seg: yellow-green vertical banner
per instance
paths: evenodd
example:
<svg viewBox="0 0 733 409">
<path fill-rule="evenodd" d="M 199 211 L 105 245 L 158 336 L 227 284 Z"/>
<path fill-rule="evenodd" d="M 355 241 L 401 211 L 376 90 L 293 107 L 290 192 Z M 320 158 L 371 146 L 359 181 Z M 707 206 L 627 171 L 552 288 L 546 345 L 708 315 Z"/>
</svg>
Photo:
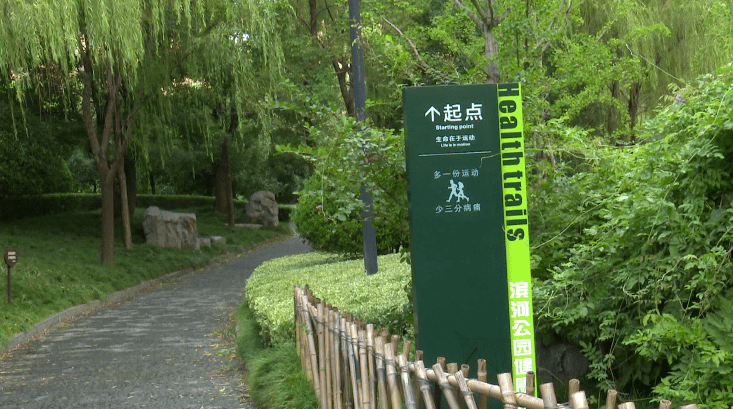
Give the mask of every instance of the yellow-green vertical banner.
<svg viewBox="0 0 733 409">
<path fill-rule="evenodd" d="M 536 370 L 534 336 L 529 237 L 527 210 L 528 193 L 526 181 L 521 86 L 517 83 L 498 85 L 498 119 L 499 123 L 504 221 L 504 232 L 506 251 L 507 281 L 508 283 L 512 368 L 515 390 L 525 392 L 527 372 Z"/>
</svg>

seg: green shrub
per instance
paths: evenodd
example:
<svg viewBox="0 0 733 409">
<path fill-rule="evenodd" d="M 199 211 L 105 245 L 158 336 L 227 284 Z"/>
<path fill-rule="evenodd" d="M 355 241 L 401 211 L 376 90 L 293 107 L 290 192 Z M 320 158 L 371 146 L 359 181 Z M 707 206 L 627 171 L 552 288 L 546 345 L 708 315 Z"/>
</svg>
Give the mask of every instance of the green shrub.
<svg viewBox="0 0 733 409">
<path fill-rule="evenodd" d="M 639 130 L 644 142 L 635 147 L 597 149 L 592 170 L 569 176 L 558 176 L 552 186 L 554 195 L 545 195 L 537 211 L 568 223 L 563 230 L 535 228 L 540 234 L 540 246 L 533 251 L 542 259 L 565 259 L 551 268 L 551 279 L 536 281 L 534 292 L 540 331 L 553 331 L 580 345 L 591 363 L 590 377 L 597 381 L 600 388 L 675 400 L 675 406 L 688 401 L 698 402 L 701 408 L 726 408 L 733 393 L 733 347 L 730 341 L 730 330 L 733 320 L 730 298 L 733 293 L 733 264 L 730 259 L 733 236 L 733 104 L 733 65 L 721 75 L 701 77 L 692 89 L 683 90 L 687 102 L 666 107 Z"/>
<path fill-rule="evenodd" d="M 308 284 L 315 295 L 342 311 L 349 312 L 359 319 L 388 329 L 392 332 L 398 334 L 407 332 L 412 323 L 407 321 L 408 297 L 406 290 L 411 278 L 410 266 L 400 261 L 398 253 L 378 257 L 379 273 L 372 275 L 365 275 L 363 260 L 352 260 L 344 261 L 331 255 L 320 253 L 307 254 L 285 257 L 265 262 L 253 272 L 246 285 L 246 302 L 262 329 L 263 340 L 268 344 L 279 345 L 293 339 L 293 289 L 296 284 L 302 287 Z"/>
<path fill-rule="evenodd" d="M 363 248 L 361 213 L 367 208 L 360 198 L 360 186 L 364 186 L 371 192 L 373 203 L 372 210 L 372 223 L 375 228 L 378 254 L 392 253 L 409 246 L 407 186 L 404 151 L 404 137 L 390 130 L 367 127 L 362 128 L 351 118 L 327 110 L 321 116 L 319 127 L 309 127 L 309 134 L 319 142 L 316 148 L 301 146 L 294 148 L 287 146 L 278 146 L 279 152 L 294 152 L 309 160 L 317 171 L 304 183 L 294 217 L 298 232 L 310 242 L 313 247 L 319 250 L 348 255 L 362 254 Z"/>
</svg>

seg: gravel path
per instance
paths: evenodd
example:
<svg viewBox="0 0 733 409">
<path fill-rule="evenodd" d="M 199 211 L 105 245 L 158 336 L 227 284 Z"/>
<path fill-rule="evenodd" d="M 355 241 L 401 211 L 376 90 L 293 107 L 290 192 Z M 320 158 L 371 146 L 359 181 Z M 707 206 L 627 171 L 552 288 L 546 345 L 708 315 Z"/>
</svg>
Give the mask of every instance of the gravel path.
<svg viewBox="0 0 733 409">
<path fill-rule="evenodd" d="M 246 400 L 246 387 L 240 383 L 239 362 L 232 359 L 219 335 L 231 312 L 243 299 L 246 280 L 254 269 L 265 261 L 282 256 L 307 252 L 311 249 L 296 236 L 288 240 L 260 248 L 219 265 L 215 265 L 183 277 L 175 282 L 144 291 L 134 298 L 121 303 L 94 310 L 88 314 L 72 319 L 13 350 L 0 361 L 0 408 L 26 409 L 35 408 L 155 408 L 159 409 L 206 408 L 255 408 Z"/>
</svg>

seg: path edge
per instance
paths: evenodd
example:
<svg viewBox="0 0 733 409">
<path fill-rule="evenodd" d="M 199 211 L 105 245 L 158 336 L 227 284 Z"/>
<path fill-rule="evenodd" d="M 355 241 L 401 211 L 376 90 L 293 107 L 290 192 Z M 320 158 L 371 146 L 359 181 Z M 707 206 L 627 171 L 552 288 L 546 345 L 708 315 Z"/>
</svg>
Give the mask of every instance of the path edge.
<svg viewBox="0 0 733 409">
<path fill-rule="evenodd" d="M 229 253 L 215 258 L 197 268 L 191 267 L 169 273 L 162 276 L 107 295 L 106 300 L 94 300 L 88 303 L 77 305 L 50 316 L 24 331 L 17 334 L 10 338 L 5 347 L 0 352 L 0 360 L 5 355 L 20 345 L 30 340 L 37 335 L 41 334 L 68 319 L 88 312 L 94 309 L 113 304 L 133 297 L 143 290 L 160 284 L 166 281 L 180 278 L 203 270 L 218 263 L 226 262 L 267 246 L 288 240 L 296 236 L 298 234 L 292 234 L 281 236 L 255 244 L 239 253 Z"/>
</svg>

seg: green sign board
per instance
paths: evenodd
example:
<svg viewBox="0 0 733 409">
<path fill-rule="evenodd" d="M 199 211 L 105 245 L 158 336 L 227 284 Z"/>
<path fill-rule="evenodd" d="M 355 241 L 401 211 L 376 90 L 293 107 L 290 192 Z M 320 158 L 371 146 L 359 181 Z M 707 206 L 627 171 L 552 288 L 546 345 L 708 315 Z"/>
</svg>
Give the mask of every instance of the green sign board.
<svg viewBox="0 0 733 409">
<path fill-rule="evenodd" d="M 534 370 L 535 361 L 532 312 L 523 131 L 522 126 L 521 90 L 520 84 L 415 87 L 404 90 L 412 268 L 415 299 L 417 347 L 424 351 L 426 364 L 432 365 L 440 355 L 453 363 L 470 365 L 474 377 L 477 359 L 486 359 L 489 382 L 496 383 L 497 373 L 513 372 L 516 390 L 524 390 L 527 371 Z"/>
</svg>

